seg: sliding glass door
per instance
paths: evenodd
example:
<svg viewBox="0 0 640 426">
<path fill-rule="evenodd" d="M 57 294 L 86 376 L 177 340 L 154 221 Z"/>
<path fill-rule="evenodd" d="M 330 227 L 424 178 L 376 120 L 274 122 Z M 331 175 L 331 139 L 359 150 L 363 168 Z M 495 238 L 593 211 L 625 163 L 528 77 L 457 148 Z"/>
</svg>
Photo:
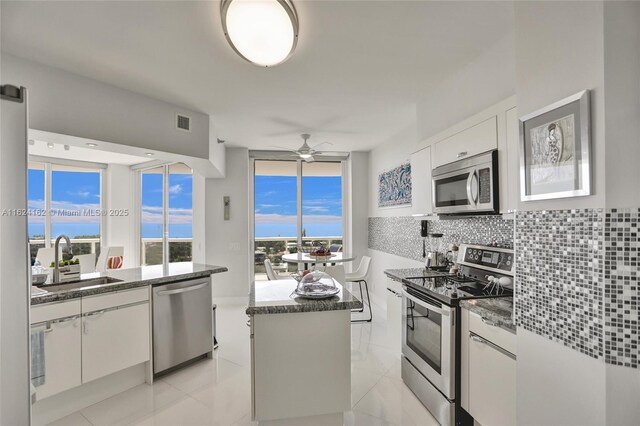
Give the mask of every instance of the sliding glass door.
<svg viewBox="0 0 640 426">
<path fill-rule="evenodd" d="M 342 185 L 342 165 L 341 161 L 307 163 L 300 160 L 263 160 L 255 159 L 254 165 L 254 267 L 256 280 L 267 280 L 264 262 L 268 258 L 277 274 L 285 275 L 296 270 L 298 265 L 283 262 L 282 255 L 304 251 L 310 251 L 322 244 L 339 251 L 342 247 L 342 206 L 343 202 Z"/>
</svg>

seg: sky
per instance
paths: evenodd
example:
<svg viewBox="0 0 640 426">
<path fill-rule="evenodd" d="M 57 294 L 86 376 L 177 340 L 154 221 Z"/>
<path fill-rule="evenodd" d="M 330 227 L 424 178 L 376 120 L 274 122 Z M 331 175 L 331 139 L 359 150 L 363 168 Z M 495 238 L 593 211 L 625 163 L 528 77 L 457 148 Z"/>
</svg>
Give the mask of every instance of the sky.
<svg viewBox="0 0 640 426">
<path fill-rule="evenodd" d="M 54 171 L 52 173 L 52 210 L 59 212 L 80 212 L 81 216 L 52 216 L 52 237 L 65 234 L 73 238 L 79 235 L 95 235 L 100 233 L 100 217 L 90 212 L 100 209 L 100 172 Z M 297 204 L 296 176 L 255 176 L 255 237 L 296 237 Z M 303 180 L 303 227 L 308 237 L 342 236 L 342 180 L 340 176 L 305 176 Z M 192 238 L 192 176 L 188 174 L 169 174 L 169 238 Z M 141 230 L 143 238 L 162 238 L 162 174 L 142 174 L 142 219 Z M 28 205 L 30 209 L 44 209 L 44 170 L 30 169 L 28 175 Z M 29 221 L 29 236 L 44 235 L 44 216 L 30 216 Z"/>
<path fill-rule="evenodd" d="M 255 176 L 255 237 L 296 237 L 297 205 L 297 185 L 295 176 Z M 342 180 L 340 176 L 303 176 L 302 183 L 303 190 L 302 201 L 303 228 L 306 232 L 306 236 L 342 236 Z"/>
<path fill-rule="evenodd" d="M 54 171 L 52 175 L 51 207 L 54 212 L 79 213 L 80 216 L 52 215 L 52 234 L 54 238 L 62 233 L 72 238 L 81 235 L 95 235 L 100 233 L 100 216 L 94 213 L 100 206 L 100 177 L 99 172 Z M 188 174 L 170 174 L 169 179 L 169 236 L 179 238 L 192 238 L 192 176 Z M 162 237 L 162 174 L 144 174 L 142 186 L 142 238 Z M 28 173 L 28 209 L 44 209 L 44 170 L 30 169 Z M 29 233 L 31 237 L 44 234 L 44 216 L 30 216 L 29 221 Z"/>
</svg>

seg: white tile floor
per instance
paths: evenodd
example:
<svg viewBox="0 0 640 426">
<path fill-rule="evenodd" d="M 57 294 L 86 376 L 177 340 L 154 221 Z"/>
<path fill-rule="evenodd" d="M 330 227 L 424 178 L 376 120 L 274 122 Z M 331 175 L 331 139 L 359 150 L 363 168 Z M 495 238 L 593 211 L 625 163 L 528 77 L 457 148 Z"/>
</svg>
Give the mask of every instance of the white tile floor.
<svg viewBox="0 0 640 426">
<path fill-rule="evenodd" d="M 155 381 L 153 386 L 141 385 L 61 419 L 51 425 L 81 425 L 253 425 L 250 419 L 250 361 L 248 328 L 246 324 L 245 306 L 240 304 L 228 304 L 218 302 L 217 321 L 220 346 L 214 358 L 204 360 Z M 344 425 L 437 425 L 436 421 L 400 379 L 400 356 L 387 347 L 385 312 L 374 305 L 374 323 L 352 324 L 352 411 L 344 414 Z"/>
</svg>

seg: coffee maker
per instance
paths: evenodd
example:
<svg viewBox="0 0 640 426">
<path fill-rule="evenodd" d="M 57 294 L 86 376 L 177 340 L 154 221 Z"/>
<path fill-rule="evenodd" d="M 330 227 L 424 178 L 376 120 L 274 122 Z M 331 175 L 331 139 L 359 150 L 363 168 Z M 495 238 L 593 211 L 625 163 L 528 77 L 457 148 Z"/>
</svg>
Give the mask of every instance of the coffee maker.
<svg viewBox="0 0 640 426">
<path fill-rule="evenodd" d="M 423 256 L 425 263 L 425 268 L 430 269 L 439 269 L 446 266 L 446 260 L 445 251 L 442 246 L 443 242 L 442 241 L 443 234 L 439 233 L 428 233 L 428 221 L 424 220 L 421 223 L 421 235 L 423 239 Z M 427 252 L 427 243 L 428 242 L 429 249 Z"/>
</svg>

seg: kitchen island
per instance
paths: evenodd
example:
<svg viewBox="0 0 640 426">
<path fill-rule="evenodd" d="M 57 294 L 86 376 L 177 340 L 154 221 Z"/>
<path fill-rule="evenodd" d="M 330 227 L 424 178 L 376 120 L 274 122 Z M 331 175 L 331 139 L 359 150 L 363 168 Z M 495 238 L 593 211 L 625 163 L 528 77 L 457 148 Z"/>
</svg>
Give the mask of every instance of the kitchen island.
<svg viewBox="0 0 640 426">
<path fill-rule="evenodd" d="M 291 296 L 298 283 L 292 279 L 252 283 L 246 313 L 250 316 L 252 372 L 252 420 L 263 421 L 321 415 L 334 415 L 340 421 L 342 413 L 351 410 L 351 309 L 360 309 L 363 303 L 341 286 L 338 294 L 329 299 L 309 300 Z"/>
</svg>

